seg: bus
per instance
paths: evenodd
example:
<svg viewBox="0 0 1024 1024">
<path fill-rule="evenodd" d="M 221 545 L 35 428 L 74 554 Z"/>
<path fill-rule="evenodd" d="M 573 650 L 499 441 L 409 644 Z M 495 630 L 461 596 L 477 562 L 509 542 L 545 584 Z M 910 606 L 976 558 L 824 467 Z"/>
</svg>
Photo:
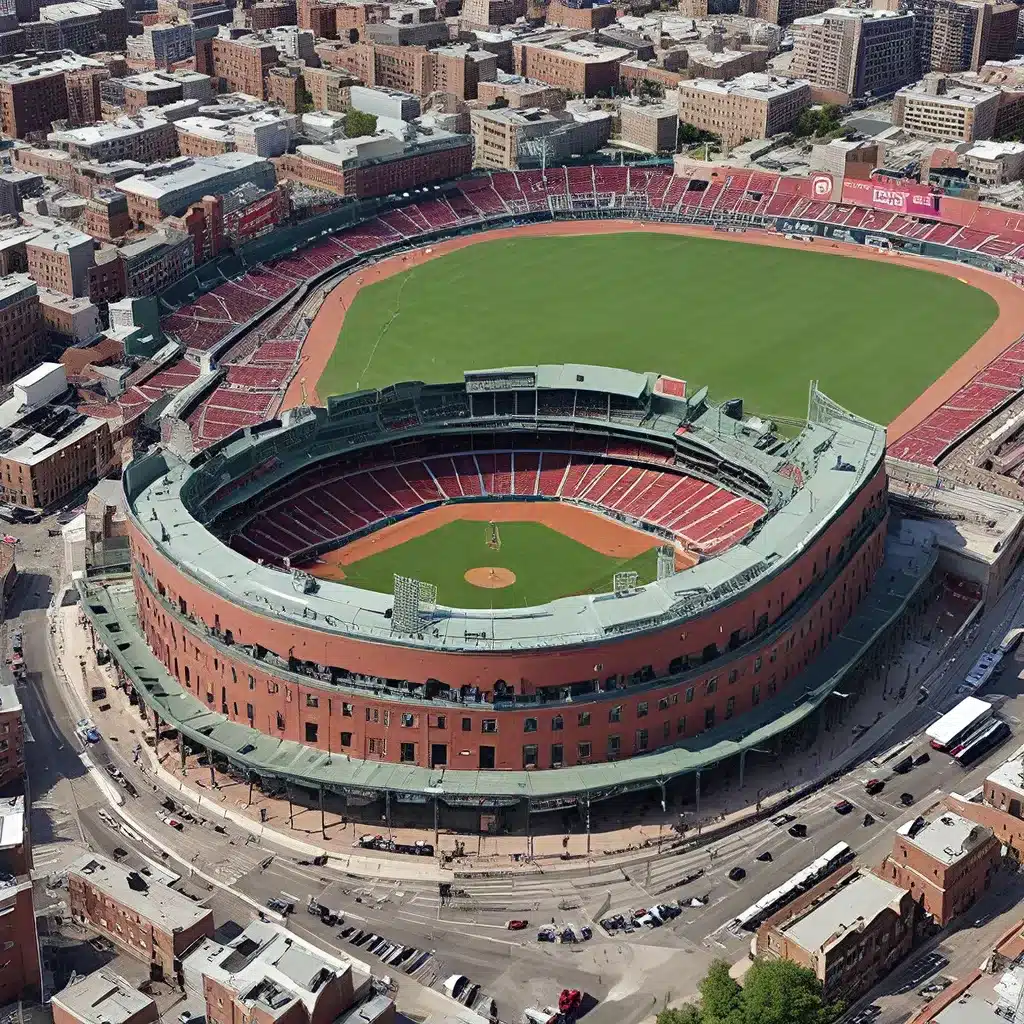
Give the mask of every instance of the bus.
<svg viewBox="0 0 1024 1024">
<path fill-rule="evenodd" d="M 964 683 L 958 690 L 962 690 L 967 693 L 974 693 L 988 682 L 999 665 L 1003 657 L 1003 653 L 999 650 L 984 652 L 966 676 Z"/>
<path fill-rule="evenodd" d="M 805 868 L 741 913 L 732 923 L 733 930 L 754 931 L 763 921 L 823 879 L 854 858 L 854 852 L 848 844 L 839 842 Z"/>
<path fill-rule="evenodd" d="M 925 734 L 929 739 L 933 748 L 942 751 L 946 751 L 957 745 L 993 715 L 993 706 L 987 702 L 974 697 L 967 697 L 935 722 L 927 729 Z"/>
<path fill-rule="evenodd" d="M 1010 727 L 1005 721 L 993 719 L 965 739 L 961 744 L 954 748 L 950 752 L 956 762 L 962 766 L 968 765 L 1005 740 L 1010 734 Z"/>
<path fill-rule="evenodd" d="M 1024 628 L 1014 628 L 1008 632 L 999 646 L 998 650 L 1003 656 L 1014 652 L 1019 645 L 1024 634 Z"/>
</svg>

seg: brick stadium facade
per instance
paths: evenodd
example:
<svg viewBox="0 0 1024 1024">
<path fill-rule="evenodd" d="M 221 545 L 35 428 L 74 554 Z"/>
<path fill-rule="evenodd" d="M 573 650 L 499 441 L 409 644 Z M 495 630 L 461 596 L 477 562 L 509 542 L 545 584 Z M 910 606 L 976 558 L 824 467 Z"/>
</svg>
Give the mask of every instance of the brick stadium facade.
<svg viewBox="0 0 1024 1024">
<path fill-rule="evenodd" d="M 797 678 L 823 654 L 863 601 L 883 560 L 887 513 L 882 430 L 839 411 L 858 427 L 863 443 L 848 493 L 831 495 L 823 521 L 808 525 L 809 543 L 753 570 L 743 583 L 721 579 L 721 597 L 644 622 L 625 594 L 607 615 L 624 618 L 584 637 L 576 614 L 588 615 L 589 598 L 567 598 L 538 610 L 537 634 L 480 650 L 474 613 L 462 610 L 465 637 L 404 633 L 391 618 L 391 596 L 358 592 L 367 618 L 379 604 L 384 632 L 332 629 L 347 613 L 338 605 L 319 628 L 259 610 L 230 589 L 213 588 L 149 530 L 148 489 L 173 464 L 162 455 L 139 463 L 126 475 L 136 600 L 146 640 L 170 677 L 208 711 L 272 737 L 372 764 L 516 772 L 595 764 L 676 748 L 724 724 L 728 729 L 752 713 L 777 717 L 790 707 Z M 835 478 L 757 472 L 726 459 L 714 480 L 699 468 L 689 441 L 672 435 L 634 439 L 614 424 L 579 423 L 587 438 L 552 430 L 520 431 L 510 423 L 468 432 L 463 419 L 452 432 L 420 410 L 421 430 L 401 428 L 401 439 L 384 436 L 354 455 L 329 454 L 316 470 L 285 468 L 300 424 L 286 425 L 269 460 L 256 448 L 235 462 L 215 460 L 217 485 L 201 469 L 182 482 L 209 530 L 223 539 L 220 553 L 240 567 L 264 558 L 267 577 L 287 580 L 289 568 L 339 544 L 339 537 L 374 529 L 354 512 L 372 500 L 392 518 L 469 496 L 478 472 L 485 485 L 477 500 L 578 500 L 588 473 L 608 476 L 604 497 L 584 501 L 597 511 L 635 523 L 697 556 L 700 565 L 670 579 L 696 586 L 731 574 L 715 557 L 741 540 L 755 558 L 763 525 L 803 487 L 812 491 Z M 713 444 L 717 409 L 665 395 L 653 374 L 638 399 L 636 374 L 603 370 L 613 380 L 604 399 L 692 416 L 689 427 Z M 495 409 L 493 393 L 479 396 L 468 385 L 404 386 L 406 408 L 464 405 L 472 419 Z M 810 424 L 789 452 L 796 461 L 827 435 L 839 444 L 834 419 Z M 549 405 L 554 420 L 569 392 L 537 384 L 527 402 Z M 362 480 L 365 467 L 378 467 L 370 483 L 343 483 L 343 497 L 316 499 L 340 480 Z M 283 529 L 273 506 L 287 495 L 297 526 Z M 324 582 L 310 592 L 343 599 L 352 589 Z M 646 503 L 624 498 L 642 478 L 651 491 Z M 331 414 L 318 410 L 316 432 L 329 436 Z M 516 372 L 497 401 L 515 400 Z M 235 576 L 226 562 L 216 575 Z"/>
</svg>

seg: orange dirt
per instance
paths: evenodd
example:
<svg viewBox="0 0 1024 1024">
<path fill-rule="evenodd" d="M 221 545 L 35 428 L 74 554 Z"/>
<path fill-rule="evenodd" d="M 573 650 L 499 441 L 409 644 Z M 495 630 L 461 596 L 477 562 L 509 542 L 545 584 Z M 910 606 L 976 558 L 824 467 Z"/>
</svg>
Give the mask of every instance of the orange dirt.
<svg viewBox="0 0 1024 1024">
<path fill-rule="evenodd" d="M 472 244 L 516 236 L 568 236 L 638 231 L 711 237 L 728 242 L 806 249 L 809 244 L 820 250 L 860 259 L 901 261 L 952 277 L 988 292 L 999 305 L 999 315 L 995 322 L 963 356 L 889 425 L 888 438 L 892 442 L 919 424 L 994 358 L 1020 337 L 1024 314 L 1024 291 L 1003 277 L 957 263 L 895 253 L 880 253 L 858 245 L 817 238 L 811 244 L 754 228 L 743 233 L 716 232 L 712 228 L 622 220 L 616 221 L 556 222 L 501 229 L 455 238 L 387 259 L 350 275 L 326 297 L 302 345 L 299 368 L 285 395 L 282 410 L 301 404 L 302 381 L 319 381 L 334 348 L 347 310 L 360 288 L 413 268 L 421 263 Z M 312 402 L 320 402 L 315 385 L 309 389 Z"/>
<path fill-rule="evenodd" d="M 465 580 L 472 585 L 487 589 L 501 589 L 516 583 L 516 574 L 508 569 L 496 567 L 479 567 L 468 570 L 464 575 Z"/>
<path fill-rule="evenodd" d="M 463 520 L 486 522 L 535 522 L 556 530 L 606 556 L 632 558 L 663 543 L 659 538 L 574 505 L 553 501 L 534 502 L 482 502 L 449 504 L 424 511 L 322 555 L 318 562 L 303 567 L 313 575 L 336 580 L 344 579 L 343 567 L 431 532 L 452 521 Z M 691 553 L 677 552 L 676 568 L 687 568 L 697 560 Z"/>
</svg>

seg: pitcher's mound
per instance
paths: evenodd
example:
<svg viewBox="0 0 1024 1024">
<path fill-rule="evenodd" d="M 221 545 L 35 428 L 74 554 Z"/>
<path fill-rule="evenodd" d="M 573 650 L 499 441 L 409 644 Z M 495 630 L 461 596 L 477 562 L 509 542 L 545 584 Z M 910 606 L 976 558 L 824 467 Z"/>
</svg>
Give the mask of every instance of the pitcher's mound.
<svg viewBox="0 0 1024 1024">
<path fill-rule="evenodd" d="M 492 589 L 499 589 L 507 587 L 516 582 L 516 576 L 514 572 L 505 568 L 479 567 L 468 570 L 464 575 L 464 579 L 472 585 L 483 588 Z"/>
</svg>

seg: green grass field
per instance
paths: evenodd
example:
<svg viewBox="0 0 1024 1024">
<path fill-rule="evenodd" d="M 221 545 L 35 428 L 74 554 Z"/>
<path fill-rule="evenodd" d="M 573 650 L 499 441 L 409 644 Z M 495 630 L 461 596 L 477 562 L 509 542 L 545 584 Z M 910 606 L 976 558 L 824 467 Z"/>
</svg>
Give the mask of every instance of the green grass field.
<svg viewBox="0 0 1024 1024">
<path fill-rule="evenodd" d="M 418 538 L 345 566 L 345 583 L 379 592 L 392 592 L 394 574 L 410 576 L 436 584 L 440 604 L 469 608 L 504 608 L 535 605 L 573 594 L 611 591 L 614 572 L 636 570 L 641 584 L 655 580 L 657 555 L 654 549 L 630 560 L 605 556 L 551 528 L 532 522 L 500 522 L 500 547 L 497 551 L 487 545 L 488 523 L 477 521 L 454 521 Z M 516 583 L 502 589 L 486 589 L 466 583 L 464 573 L 475 567 L 507 568 L 516 574 Z"/>
<path fill-rule="evenodd" d="M 828 396 L 864 416 L 886 424 L 941 375 L 995 320 L 999 308 L 985 292 L 923 269 L 831 255 L 823 245 L 794 250 L 680 236 L 626 233 L 603 236 L 524 238 L 476 244 L 362 290 L 349 311 L 337 346 L 317 387 L 320 397 L 417 378 L 430 382 L 458 380 L 465 369 L 549 362 L 584 362 L 664 372 L 710 388 L 713 399 L 744 397 L 749 408 L 768 415 L 805 415 L 808 380 L 816 378 Z"/>
</svg>

